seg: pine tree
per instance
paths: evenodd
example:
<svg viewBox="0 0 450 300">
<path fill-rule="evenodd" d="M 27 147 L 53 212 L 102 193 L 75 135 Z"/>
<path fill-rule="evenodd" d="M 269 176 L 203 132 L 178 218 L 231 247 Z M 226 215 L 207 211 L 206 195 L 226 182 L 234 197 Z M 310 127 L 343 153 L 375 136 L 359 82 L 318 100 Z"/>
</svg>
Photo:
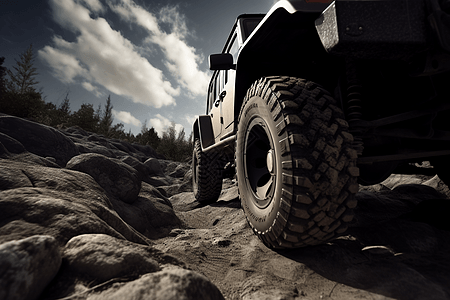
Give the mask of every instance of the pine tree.
<svg viewBox="0 0 450 300">
<path fill-rule="evenodd" d="M 146 119 L 142 125 L 141 130 L 141 131 L 136 137 L 136 142 L 143 145 L 149 145 L 154 149 L 156 150 L 159 145 L 161 139 L 159 137 L 155 129 L 152 127 L 149 129 L 147 126 L 147 121 Z"/>
<path fill-rule="evenodd" d="M 38 70 L 33 66 L 35 57 L 33 52 L 32 43 L 27 50 L 22 54 L 20 56 L 20 60 L 16 62 L 17 66 L 13 66 L 15 72 L 8 70 L 7 72 L 11 80 L 8 83 L 8 89 L 12 92 L 18 94 L 22 94 L 36 92 L 34 86 L 39 83 L 35 80 L 35 76 L 39 74 L 35 71 Z"/>
<path fill-rule="evenodd" d="M 70 109 L 70 102 L 69 97 L 69 93 L 68 91 L 62 103 L 59 105 L 58 110 L 65 116 L 69 116 L 71 112 Z"/>
<path fill-rule="evenodd" d="M 99 125 L 99 133 L 106 135 L 104 136 L 109 136 L 109 134 L 112 128 L 112 124 L 114 120 L 114 118 L 112 113 L 113 105 L 111 104 L 111 100 L 110 95 L 109 95 L 103 112 L 99 115 L 101 115 L 101 119 Z"/>
<path fill-rule="evenodd" d="M 176 125 L 173 121 L 171 126 L 164 132 L 157 149 L 157 152 L 165 155 L 167 159 L 178 161 L 185 161 L 191 157 L 192 153 L 192 143 L 185 139 L 185 132 L 183 127 L 177 134 Z"/>
<path fill-rule="evenodd" d="M 99 116 L 96 114 L 92 104 L 82 104 L 79 110 L 73 113 L 70 121 L 71 125 L 73 125 L 78 126 L 87 131 L 92 132 L 97 132 L 99 120 Z"/>
<path fill-rule="evenodd" d="M 61 103 L 58 107 L 58 108 L 53 111 L 52 119 L 53 119 L 51 124 L 52 126 L 56 126 L 65 124 L 69 122 L 71 117 L 70 105 L 69 92 L 67 92 L 65 97 Z"/>
</svg>

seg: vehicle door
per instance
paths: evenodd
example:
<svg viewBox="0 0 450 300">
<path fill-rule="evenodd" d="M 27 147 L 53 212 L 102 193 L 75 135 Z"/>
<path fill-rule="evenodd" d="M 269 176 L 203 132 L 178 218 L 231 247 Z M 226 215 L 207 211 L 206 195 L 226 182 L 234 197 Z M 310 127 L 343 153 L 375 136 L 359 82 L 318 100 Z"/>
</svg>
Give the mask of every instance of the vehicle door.
<svg viewBox="0 0 450 300">
<path fill-rule="evenodd" d="M 220 92 L 221 100 L 221 106 L 223 107 L 221 111 L 221 115 L 223 123 L 222 135 L 227 135 L 228 133 L 232 133 L 233 129 L 234 115 L 234 98 L 235 76 L 236 71 L 233 69 L 228 70 L 223 70 L 223 79 L 224 89 Z M 239 47 L 238 44 L 238 40 L 236 31 L 233 36 L 226 48 L 225 47 L 226 53 L 231 53 L 233 57 L 233 61 L 236 65 L 237 60 L 237 56 Z"/>
<path fill-rule="evenodd" d="M 221 135 L 223 127 L 222 108 L 222 98 L 221 94 L 223 90 L 224 86 L 223 80 L 224 78 L 224 70 L 214 72 L 210 86 L 209 93 L 208 98 L 209 96 L 209 115 L 211 116 L 214 134 L 215 139 Z"/>
</svg>

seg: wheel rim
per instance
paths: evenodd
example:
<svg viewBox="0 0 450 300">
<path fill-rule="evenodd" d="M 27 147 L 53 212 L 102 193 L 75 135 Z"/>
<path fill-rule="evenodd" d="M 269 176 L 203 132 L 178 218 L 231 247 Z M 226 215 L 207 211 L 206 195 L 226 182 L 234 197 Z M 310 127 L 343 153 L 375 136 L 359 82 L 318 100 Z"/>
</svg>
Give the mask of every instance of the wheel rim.
<svg viewBox="0 0 450 300">
<path fill-rule="evenodd" d="M 253 194 L 252 200 L 255 205 L 261 209 L 266 207 L 271 203 L 275 189 L 276 181 L 277 160 L 272 139 L 266 123 L 262 118 L 256 116 L 250 123 L 246 132 L 244 144 L 244 168 L 246 184 Z"/>
</svg>

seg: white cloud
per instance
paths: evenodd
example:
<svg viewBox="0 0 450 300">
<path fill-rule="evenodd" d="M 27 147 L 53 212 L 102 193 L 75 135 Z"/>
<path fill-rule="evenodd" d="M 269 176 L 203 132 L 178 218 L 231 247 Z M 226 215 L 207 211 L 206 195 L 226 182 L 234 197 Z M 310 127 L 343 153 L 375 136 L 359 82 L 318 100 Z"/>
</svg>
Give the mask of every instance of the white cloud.
<svg viewBox="0 0 450 300">
<path fill-rule="evenodd" d="M 108 90 L 118 95 L 130 98 L 133 102 L 140 103 L 158 108 L 167 105 L 175 105 L 174 97 L 180 94 L 180 88 L 174 88 L 170 82 L 166 80 L 162 71 L 156 68 L 146 59 L 139 54 L 136 47 L 118 31 L 114 30 L 104 18 L 98 17 L 94 20 L 90 15 L 90 9 L 94 12 L 100 12 L 105 8 L 96 0 L 85 0 L 81 3 L 74 0 L 50 0 L 53 16 L 56 22 L 67 29 L 71 30 L 77 37 L 75 42 L 70 43 L 58 37 L 54 37 L 54 46 L 47 46 L 39 51 L 40 58 L 47 62 L 53 70 L 55 75 L 63 82 L 73 82 L 77 76 L 81 77 L 81 81 L 102 86 Z M 130 0 L 122 0 L 127 4 Z M 146 20 L 150 25 L 152 20 Z"/>
<path fill-rule="evenodd" d="M 104 12 L 104 10 L 105 10 L 103 6 L 100 2 L 99 0 L 83 0 L 86 5 L 89 6 L 90 9 L 95 12 Z"/>
<path fill-rule="evenodd" d="M 167 118 L 157 113 L 156 118 L 149 119 L 150 126 L 153 127 L 160 137 L 162 137 L 163 133 L 167 130 L 167 128 L 171 127 L 173 122 L 171 121 Z M 184 127 L 180 124 L 175 124 L 175 128 L 176 132 L 180 132 Z"/>
<path fill-rule="evenodd" d="M 201 95 L 206 93 L 209 78 L 208 74 L 198 69 L 198 63 L 201 59 L 195 52 L 195 48 L 189 46 L 174 33 L 153 37 L 151 40 L 161 46 L 167 58 L 165 64 L 172 74 L 178 81 L 181 85 L 195 95 Z"/>
<path fill-rule="evenodd" d="M 171 31 L 177 33 L 182 36 L 185 36 L 189 34 L 184 15 L 180 14 L 178 10 L 178 6 L 168 7 L 170 6 L 166 6 L 161 9 L 159 13 L 160 19 L 161 22 L 169 24 L 171 27 Z"/>
<path fill-rule="evenodd" d="M 102 93 L 98 90 L 99 89 L 91 84 L 92 83 L 87 82 L 83 82 L 81 85 L 87 90 L 93 93 L 98 97 L 102 96 Z"/>
<path fill-rule="evenodd" d="M 194 96 L 205 95 L 209 79 L 208 73 L 204 72 L 199 69 L 199 63 L 204 58 L 196 53 L 196 49 L 190 46 L 186 42 L 186 38 L 189 33 L 183 16 L 178 11 L 176 7 L 164 7 L 159 14 L 160 18 L 158 19 L 152 14 L 136 4 L 131 0 L 122 0 L 120 4 L 110 4 L 111 9 L 121 16 L 124 20 L 135 23 L 147 30 L 149 35 L 146 41 L 160 46 L 166 58 L 164 61 L 165 65 L 180 85 L 189 91 Z M 162 30 L 158 24 L 158 22 L 170 24 L 171 32 L 167 33 Z"/>
<path fill-rule="evenodd" d="M 125 123 L 125 124 L 129 124 L 133 125 L 137 127 L 141 126 L 142 124 L 138 119 L 133 116 L 132 116 L 130 112 L 120 111 L 119 112 L 113 109 L 112 110 L 113 116 L 119 120 Z"/>
<path fill-rule="evenodd" d="M 81 67 L 78 60 L 73 56 L 58 49 L 53 48 L 49 46 L 45 46 L 44 48 L 38 51 L 39 57 L 45 61 L 50 62 L 55 76 L 59 78 L 62 82 L 67 83 L 72 83 L 77 76 L 87 77 L 87 73 L 85 69 Z"/>
</svg>

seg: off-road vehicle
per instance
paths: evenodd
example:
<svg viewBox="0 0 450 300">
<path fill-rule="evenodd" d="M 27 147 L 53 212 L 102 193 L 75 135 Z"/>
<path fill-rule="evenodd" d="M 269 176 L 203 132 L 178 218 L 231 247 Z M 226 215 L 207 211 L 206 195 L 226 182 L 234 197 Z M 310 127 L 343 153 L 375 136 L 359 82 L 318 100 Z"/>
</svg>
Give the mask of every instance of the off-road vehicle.
<svg viewBox="0 0 450 300">
<path fill-rule="evenodd" d="M 206 203 L 217 200 L 222 188 L 222 178 L 236 172 L 241 204 L 250 225 L 265 244 L 275 248 L 289 248 L 320 244 L 344 233 L 353 216 L 359 184 L 370 185 L 381 182 L 393 173 L 411 172 L 415 165 L 429 161 L 441 179 L 448 184 L 450 159 L 450 0 L 292 0 L 276 2 L 267 14 L 246 14 L 238 17 L 221 53 L 209 56 L 210 69 L 214 71 L 208 90 L 206 114 L 198 117 L 193 125 L 195 144 L 193 155 L 193 184 L 196 200 Z"/>
</svg>

